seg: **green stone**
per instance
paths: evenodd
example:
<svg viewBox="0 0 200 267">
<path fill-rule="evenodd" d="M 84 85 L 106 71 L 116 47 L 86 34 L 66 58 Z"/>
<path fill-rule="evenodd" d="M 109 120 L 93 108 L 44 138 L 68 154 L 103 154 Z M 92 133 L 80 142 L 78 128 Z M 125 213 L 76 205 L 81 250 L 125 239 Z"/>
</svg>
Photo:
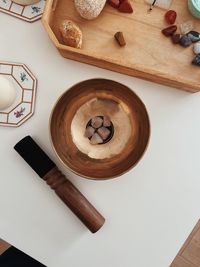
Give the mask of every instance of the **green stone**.
<svg viewBox="0 0 200 267">
<path fill-rule="evenodd" d="M 192 64 L 199 66 L 200 66 L 200 54 L 199 54 L 193 59 Z"/>
<path fill-rule="evenodd" d="M 194 43 L 200 40 L 200 33 L 195 31 L 191 31 L 187 33 L 187 35 L 191 40 L 193 43 Z"/>
</svg>

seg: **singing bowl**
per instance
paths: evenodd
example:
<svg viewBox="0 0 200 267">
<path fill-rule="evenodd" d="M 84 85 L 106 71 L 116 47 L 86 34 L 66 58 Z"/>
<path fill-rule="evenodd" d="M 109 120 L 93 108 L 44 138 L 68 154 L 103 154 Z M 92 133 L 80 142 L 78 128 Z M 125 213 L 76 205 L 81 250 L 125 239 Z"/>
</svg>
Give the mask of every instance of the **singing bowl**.
<svg viewBox="0 0 200 267">
<path fill-rule="evenodd" d="M 134 92 L 124 85 L 114 81 L 105 79 L 91 79 L 79 83 L 73 86 L 60 97 L 54 107 L 50 119 L 50 135 L 55 152 L 63 164 L 73 172 L 84 178 L 100 180 L 113 178 L 122 175 L 138 163 L 145 151 L 150 137 L 150 124 L 148 114 L 144 104 Z M 94 116 L 109 116 L 113 126 L 113 135 L 109 142 L 102 144 L 93 145 L 88 138 L 84 136 L 87 124 Z"/>
</svg>

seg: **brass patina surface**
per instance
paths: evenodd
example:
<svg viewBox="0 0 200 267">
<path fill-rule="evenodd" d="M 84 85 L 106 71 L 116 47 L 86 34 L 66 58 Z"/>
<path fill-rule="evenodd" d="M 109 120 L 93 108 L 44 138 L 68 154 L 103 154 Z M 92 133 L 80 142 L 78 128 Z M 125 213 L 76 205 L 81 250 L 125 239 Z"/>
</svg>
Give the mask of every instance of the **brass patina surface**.
<svg viewBox="0 0 200 267">
<path fill-rule="evenodd" d="M 132 90 L 121 84 L 110 80 L 100 79 L 92 79 L 76 84 L 62 95 L 56 104 L 53 110 L 50 121 L 50 133 L 54 149 L 57 155 L 64 165 L 80 176 L 92 179 L 106 179 L 116 177 L 126 172 L 138 162 L 146 149 L 149 140 L 150 132 L 150 125 L 148 115 L 145 106 L 136 94 Z M 111 140 L 107 143 L 100 145 L 91 145 L 89 139 L 84 136 L 87 123 L 93 116 L 106 116 L 110 117 L 114 127 L 114 134 Z"/>
</svg>

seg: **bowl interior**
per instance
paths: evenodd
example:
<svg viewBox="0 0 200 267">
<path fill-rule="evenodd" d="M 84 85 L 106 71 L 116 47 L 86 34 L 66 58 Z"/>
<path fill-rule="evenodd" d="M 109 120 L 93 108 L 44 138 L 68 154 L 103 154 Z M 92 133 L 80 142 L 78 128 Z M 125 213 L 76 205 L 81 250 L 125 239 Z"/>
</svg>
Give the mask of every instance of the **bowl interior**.
<svg viewBox="0 0 200 267">
<path fill-rule="evenodd" d="M 53 110 L 50 121 L 50 133 L 54 149 L 57 155 L 64 164 L 67 167 L 80 176 L 92 179 L 107 179 L 119 176 L 126 172 L 137 163 L 143 154 L 147 146 L 150 134 L 150 127 L 149 118 L 145 106 L 136 94 L 127 87 L 119 83 L 110 80 L 102 79 L 93 79 L 79 83 L 75 85 L 63 94 L 56 104 Z M 84 136 L 85 129 L 88 123 L 94 116 L 109 116 L 114 128 L 114 133 L 110 141 L 104 144 L 98 145 L 92 145 L 87 137 Z"/>
</svg>

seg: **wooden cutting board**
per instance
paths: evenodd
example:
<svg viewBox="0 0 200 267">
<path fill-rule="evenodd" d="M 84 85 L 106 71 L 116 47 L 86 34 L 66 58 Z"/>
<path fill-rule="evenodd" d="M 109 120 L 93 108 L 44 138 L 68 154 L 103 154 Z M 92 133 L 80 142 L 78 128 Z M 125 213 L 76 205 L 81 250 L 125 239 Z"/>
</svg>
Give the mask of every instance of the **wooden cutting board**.
<svg viewBox="0 0 200 267">
<path fill-rule="evenodd" d="M 188 238 L 185 243 L 181 249 L 173 262 L 170 267 L 199 267 L 200 265 L 200 221 L 199 221 Z"/>
<path fill-rule="evenodd" d="M 50 37 L 63 57 L 72 59 L 101 67 L 145 79 L 162 84 L 175 87 L 192 92 L 200 91 L 200 67 L 194 66 L 190 63 L 194 57 L 192 47 L 184 48 L 179 45 L 174 45 L 169 38 L 162 35 L 161 30 L 167 26 L 164 17 L 166 11 L 155 7 L 152 12 L 148 13 L 149 6 L 142 0 L 131 0 L 134 10 L 134 14 L 127 14 L 121 13 L 108 5 L 104 9 L 99 17 L 91 22 L 81 18 L 75 9 L 73 0 L 47 0 L 46 8 L 43 17 L 43 23 Z M 59 30 L 59 25 L 63 19 L 70 19 L 77 23 L 82 30 L 84 39 L 82 49 L 76 49 L 63 45 L 61 36 Z M 171 9 L 176 10 L 178 15 L 176 23 L 178 26 L 185 21 L 192 20 L 194 24 L 194 29 L 200 32 L 200 21 L 192 17 L 187 8 L 187 0 L 174 0 Z M 118 31 L 123 31 L 127 44 L 125 47 L 119 47 L 113 36 Z"/>
</svg>

